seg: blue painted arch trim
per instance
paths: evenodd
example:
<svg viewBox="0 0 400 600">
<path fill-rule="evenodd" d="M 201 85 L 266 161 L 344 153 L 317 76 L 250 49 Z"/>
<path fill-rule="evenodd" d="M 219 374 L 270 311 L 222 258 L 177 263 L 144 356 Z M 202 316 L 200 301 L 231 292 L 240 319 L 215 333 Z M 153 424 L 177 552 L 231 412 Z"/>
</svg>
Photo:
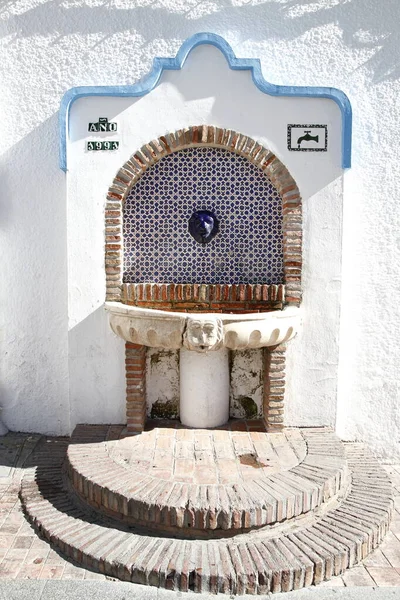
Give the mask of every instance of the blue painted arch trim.
<svg viewBox="0 0 400 600">
<path fill-rule="evenodd" d="M 335 88 L 327 87 L 283 86 L 275 85 L 266 81 L 263 76 L 259 59 L 237 58 L 232 49 L 225 39 L 218 35 L 210 33 L 197 33 L 186 40 L 180 48 L 175 58 L 154 58 L 152 70 L 138 82 L 132 85 L 118 86 L 82 86 L 72 88 L 66 92 L 62 99 L 59 114 L 60 142 L 60 169 L 67 171 L 67 162 L 66 149 L 69 130 L 69 117 L 72 104 L 81 97 L 95 96 L 138 97 L 151 92 L 157 85 L 164 70 L 181 70 L 190 52 L 199 45 L 207 44 L 215 46 L 224 54 L 229 66 L 233 70 L 251 70 L 253 82 L 259 90 L 269 95 L 278 96 L 325 98 L 335 101 L 341 110 L 342 118 L 342 168 L 349 168 L 351 164 L 352 118 L 351 104 L 345 93 Z"/>
</svg>

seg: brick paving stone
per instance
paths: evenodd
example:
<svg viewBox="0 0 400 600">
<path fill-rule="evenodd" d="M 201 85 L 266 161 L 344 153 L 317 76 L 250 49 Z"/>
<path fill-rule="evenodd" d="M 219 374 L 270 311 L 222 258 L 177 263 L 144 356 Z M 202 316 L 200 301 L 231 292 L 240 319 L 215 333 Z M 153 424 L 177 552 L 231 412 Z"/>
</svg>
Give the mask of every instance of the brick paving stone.
<svg viewBox="0 0 400 600">
<path fill-rule="evenodd" d="M 164 425 L 162 429 L 158 432 L 158 435 L 163 435 L 168 437 L 173 438 L 176 436 L 176 430 L 175 432 L 176 423 L 172 422 L 172 423 L 167 421 L 166 423 L 164 420 Z"/>
<path fill-rule="evenodd" d="M 28 550 L 24 549 L 16 549 L 10 548 L 7 552 L 4 560 L 11 561 L 23 562 L 27 556 Z"/>
<path fill-rule="evenodd" d="M 241 477 L 240 468 L 236 460 L 230 459 L 226 459 L 218 460 L 217 464 L 219 471 L 219 482 L 222 484 L 229 484 L 233 482 L 238 482 L 242 479 Z"/>
<path fill-rule="evenodd" d="M 400 495 L 395 495 L 394 500 L 394 506 L 395 510 L 393 512 L 392 517 L 392 521 L 400 521 L 400 513 L 396 508 L 396 501 L 399 496 Z"/>
<path fill-rule="evenodd" d="M 20 562 L 18 561 L 8 560 L 4 558 L 0 564 L 0 579 L 15 579 L 20 569 Z"/>
<path fill-rule="evenodd" d="M 87 570 L 85 568 L 84 573 L 84 579 L 87 580 L 105 580 L 107 579 L 105 575 L 101 573 L 96 572 Z"/>
<path fill-rule="evenodd" d="M 46 558 L 46 564 L 52 566 L 56 566 L 63 565 L 65 561 L 64 560 L 58 553 L 51 549 L 50 550 Z"/>
<path fill-rule="evenodd" d="M 322 582 L 318 584 L 318 588 L 323 588 L 344 587 L 345 585 L 344 581 L 342 576 L 335 576 L 337 577 L 332 577 L 330 580 Z"/>
<path fill-rule="evenodd" d="M 39 548 L 31 549 L 27 554 L 25 558 L 24 563 L 28 565 L 31 564 L 43 564 L 46 560 L 49 553 L 49 545 L 45 541 L 46 547 L 44 548 Z"/>
<path fill-rule="evenodd" d="M 9 535 L 0 535 L 0 548 L 10 548 L 13 544 L 15 539 L 17 539 L 11 534 L 7 534 Z"/>
<path fill-rule="evenodd" d="M 181 481 L 187 481 L 192 482 L 194 473 L 194 466 L 195 462 L 194 459 L 188 458 L 176 458 L 175 463 L 174 478 Z"/>
<path fill-rule="evenodd" d="M 194 479 L 195 483 L 200 484 L 217 484 L 218 482 L 217 470 L 210 467 L 196 465 L 194 471 Z"/>
<path fill-rule="evenodd" d="M 194 443 L 191 441 L 177 441 L 175 445 L 175 450 L 174 455 L 176 459 L 185 459 L 194 461 L 195 456 L 194 451 Z"/>
<path fill-rule="evenodd" d="M 28 536 L 18 535 L 15 539 L 13 543 L 12 548 L 19 549 L 30 549 L 34 540 L 34 536 Z"/>
<path fill-rule="evenodd" d="M 35 580 L 40 578 L 40 575 L 43 568 L 43 564 L 22 564 L 19 571 L 16 574 L 15 579 L 33 579 Z"/>
<path fill-rule="evenodd" d="M 400 573 L 393 568 L 389 568 L 369 567 L 368 571 L 374 582 L 374 584 L 380 587 L 400 587 Z"/>
<path fill-rule="evenodd" d="M 6 521 L 0 528 L 0 536 L 5 535 L 14 535 L 18 533 L 22 524 L 23 520 L 23 516 L 21 513 L 17 513 L 13 512 L 8 517 Z"/>
<path fill-rule="evenodd" d="M 394 519 L 393 517 L 391 525 L 391 531 L 399 540 L 400 538 L 400 519 Z"/>
<path fill-rule="evenodd" d="M 160 449 L 165 450 L 167 451 L 168 455 L 172 455 L 173 446 L 172 444 L 172 440 L 170 436 L 160 435 L 159 435 L 156 440 L 156 449 Z"/>
<path fill-rule="evenodd" d="M 193 442 L 194 440 L 194 430 L 184 428 L 182 429 L 178 429 L 176 433 L 176 439 L 179 441 L 184 442 Z M 212 432 L 215 438 L 218 434 L 217 430 L 216 432 Z"/>
<path fill-rule="evenodd" d="M 392 567 L 396 568 L 400 568 L 400 542 L 394 534 L 390 532 L 382 543 L 380 548 L 382 552 L 385 557 L 389 562 Z"/>
<path fill-rule="evenodd" d="M 38 579 L 61 579 L 63 574 L 64 568 L 65 565 L 60 566 L 44 565 L 38 577 Z"/>
<path fill-rule="evenodd" d="M 46 550 L 47 554 L 49 552 L 49 548 L 48 544 L 45 540 L 41 538 L 36 536 L 33 542 L 31 547 L 30 552 L 33 552 L 35 550 Z"/>
<path fill-rule="evenodd" d="M 350 569 L 342 575 L 344 584 L 346 587 L 361 586 L 373 586 L 376 584 L 366 568 L 362 566 L 357 566 Z"/>
<path fill-rule="evenodd" d="M 375 550 L 363 561 L 363 565 L 368 568 L 371 567 L 390 568 L 391 566 L 388 560 L 385 556 L 380 548 Z"/>
<path fill-rule="evenodd" d="M 7 549 L 0 549 L 0 562 L 4 559 L 7 553 Z"/>
<path fill-rule="evenodd" d="M 83 580 L 85 577 L 85 571 L 83 568 L 76 566 L 72 564 L 66 564 L 63 572 L 61 576 L 61 579 L 66 580 L 64 579 L 75 580 Z"/>
<path fill-rule="evenodd" d="M 194 430 L 194 446 L 195 450 L 212 450 L 212 439 L 211 432 L 206 431 L 202 430 Z"/>
</svg>

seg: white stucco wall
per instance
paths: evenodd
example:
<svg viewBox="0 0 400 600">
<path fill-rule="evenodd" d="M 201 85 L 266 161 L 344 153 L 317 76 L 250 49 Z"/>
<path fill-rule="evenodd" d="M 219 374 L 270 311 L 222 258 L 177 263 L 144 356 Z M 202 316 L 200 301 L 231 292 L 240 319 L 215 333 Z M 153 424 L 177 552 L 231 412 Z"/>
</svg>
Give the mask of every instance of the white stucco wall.
<svg viewBox="0 0 400 600">
<path fill-rule="evenodd" d="M 294 373 L 288 391 L 288 423 L 333 423 L 344 438 L 366 439 L 383 454 L 395 454 L 400 432 L 398 367 L 400 363 L 398 291 L 399 232 L 399 146 L 397 138 L 400 84 L 399 3 L 391 2 L 325 0 L 321 2 L 287 2 L 283 0 L 211 0 L 205 3 L 173 0 L 149 2 L 82 0 L 57 3 L 44 0 L 21 0 L 4 4 L 0 16 L 0 47 L 3 58 L 0 69 L 2 83 L 0 132 L 2 140 L 0 222 L 1 231 L 2 281 L 0 288 L 0 402 L 4 407 L 4 419 L 10 429 L 67 434 L 75 422 L 100 420 L 117 421 L 123 416 L 122 345 L 106 328 L 101 307 L 104 290 L 97 227 L 102 227 L 101 200 L 81 196 L 68 205 L 66 175 L 58 169 L 57 113 L 63 92 L 76 85 L 107 85 L 132 83 L 149 71 L 153 56 L 174 56 L 182 41 L 197 31 L 212 31 L 225 37 L 239 57 L 260 57 L 265 78 L 274 83 L 300 85 L 332 85 L 348 93 L 354 110 L 353 167 L 342 180 L 339 175 L 320 186 L 318 169 L 309 178 L 310 191 L 305 202 L 304 297 L 305 322 L 302 337 L 292 342 L 287 368 Z M 75 258 L 83 264 L 88 257 L 95 268 L 75 288 L 71 285 L 77 266 L 72 259 L 70 238 L 83 244 Z M 91 228 L 71 231 L 72 208 L 92 212 Z M 223 104 L 214 104 L 213 112 L 223 120 L 226 111 Z M 307 356 L 295 350 L 305 346 L 314 357 L 311 370 Z M 343 256 L 341 262 L 338 242 L 343 232 Z M 187 104 L 195 108 L 196 101 L 187 96 Z M 341 326 L 339 331 L 339 294 L 341 298 Z M 311 335 L 316 329 L 329 335 Z M 69 191 L 76 185 L 68 178 Z M 298 179 L 296 167 L 289 170 Z"/>
</svg>

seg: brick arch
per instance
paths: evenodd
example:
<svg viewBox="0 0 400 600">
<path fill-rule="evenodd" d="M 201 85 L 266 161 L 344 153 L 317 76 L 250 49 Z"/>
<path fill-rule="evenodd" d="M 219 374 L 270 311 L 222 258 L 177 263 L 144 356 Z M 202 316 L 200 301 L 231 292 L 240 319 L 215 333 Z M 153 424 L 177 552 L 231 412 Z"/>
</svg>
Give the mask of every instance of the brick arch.
<svg viewBox="0 0 400 600">
<path fill-rule="evenodd" d="M 130 190 L 147 169 L 169 154 L 189 148 L 198 147 L 213 147 L 230 151 L 244 157 L 261 169 L 277 190 L 282 200 L 283 252 L 284 286 L 256 286 L 245 285 L 243 289 L 230 291 L 231 300 L 240 299 L 242 294 L 266 301 L 266 305 L 279 297 L 282 303 L 299 305 L 301 300 L 302 211 L 300 194 L 296 183 L 285 166 L 274 154 L 250 137 L 231 130 L 205 125 L 200 125 L 170 133 L 150 142 L 134 153 L 120 169 L 108 191 L 105 214 L 105 237 L 106 301 L 127 301 L 129 293 L 123 286 L 123 204 Z M 142 285 L 140 293 L 142 298 L 151 302 L 154 298 L 146 283 Z M 193 298 L 194 286 L 186 292 Z M 219 294 L 215 289 L 210 294 Z M 231 294 L 238 294 L 235 298 Z M 207 286 L 216 288 L 220 286 Z"/>
</svg>

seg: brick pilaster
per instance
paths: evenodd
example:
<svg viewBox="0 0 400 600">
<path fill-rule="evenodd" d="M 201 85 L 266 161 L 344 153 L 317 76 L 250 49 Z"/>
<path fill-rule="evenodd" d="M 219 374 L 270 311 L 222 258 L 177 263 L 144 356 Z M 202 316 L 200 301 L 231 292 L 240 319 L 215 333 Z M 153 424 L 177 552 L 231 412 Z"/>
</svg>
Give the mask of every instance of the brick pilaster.
<svg viewBox="0 0 400 600">
<path fill-rule="evenodd" d="M 274 347 L 268 347 L 264 349 L 264 386 L 263 409 L 263 416 L 267 431 L 277 431 L 283 429 L 284 423 L 284 406 L 285 376 L 286 344 L 282 344 Z"/>
<path fill-rule="evenodd" d="M 127 425 L 128 433 L 137 433 L 143 431 L 146 417 L 146 346 L 126 342 L 125 350 L 126 354 L 126 407 Z"/>
</svg>

